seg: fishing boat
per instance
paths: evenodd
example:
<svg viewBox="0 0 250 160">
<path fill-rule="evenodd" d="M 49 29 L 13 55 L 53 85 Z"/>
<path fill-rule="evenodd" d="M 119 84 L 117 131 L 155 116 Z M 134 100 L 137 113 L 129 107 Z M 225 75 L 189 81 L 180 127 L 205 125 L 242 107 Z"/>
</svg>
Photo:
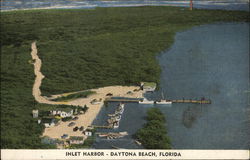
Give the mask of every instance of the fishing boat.
<svg viewBox="0 0 250 160">
<path fill-rule="evenodd" d="M 144 97 L 142 101 L 139 101 L 139 104 L 154 104 L 154 101 L 150 101 L 145 98 Z"/>
<path fill-rule="evenodd" d="M 122 120 L 121 119 L 121 115 L 119 115 L 114 118 L 118 121 Z"/>
<path fill-rule="evenodd" d="M 120 103 L 118 107 L 115 112 L 115 114 L 122 114 L 124 111 L 124 104 Z"/>
<path fill-rule="evenodd" d="M 159 101 L 154 102 L 157 104 L 172 104 L 172 102 L 173 101 L 164 99 L 163 92 L 162 93 L 162 99 Z"/>
<path fill-rule="evenodd" d="M 114 129 L 119 128 L 119 121 L 117 121 L 113 123 L 113 127 Z"/>
</svg>

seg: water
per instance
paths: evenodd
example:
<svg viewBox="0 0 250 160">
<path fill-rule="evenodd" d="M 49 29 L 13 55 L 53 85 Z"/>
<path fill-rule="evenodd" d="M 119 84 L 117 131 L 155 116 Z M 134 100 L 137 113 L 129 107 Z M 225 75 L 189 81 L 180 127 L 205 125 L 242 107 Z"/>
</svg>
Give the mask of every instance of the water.
<svg viewBox="0 0 250 160">
<path fill-rule="evenodd" d="M 92 0 L 94 1 L 86 0 L 73 0 L 75 1 L 67 0 L 4 0 L 2 1 L 1 2 L 1 10 L 5 11 L 9 10 L 18 9 L 23 9 L 42 8 L 51 9 L 55 8 L 60 9 L 70 8 L 75 9 L 86 9 L 98 7 L 123 7 L 144 6 L 170 6 L 189 7 L 189 0 L 119 0 L 109 1 L 101 0 L 103 1 L 97 0 Z M 249 2 L 246 0 L 194 0 L 193 5 L 194 3 L 194 8 L 209 9 L 213 9 L 234 10 L 242 10 L 249 11 Z"/>
<path fill-rule="evenodd" d="M 146 108 L 135 103 L 126 103 L 124 107 L 124 111 L 121 118 L 119 128 L 115 129 L 98 129 L 98 132 L 122 132 L 126 131 L 130 135 L 114 140 L 108 140 L 104 138 L 99 138 L 98 136 L 96 142 L 93 146 L 93 147 L 98 149 L 107 148 L 111 149 L 113 145 L 117 147 L 131 149 L 135 149 L 142 148 L 142 146 L 138 146 L 134 141 L 132 137 L 135 132 L 142 127 L 142 125 L 146 122 L 144 118 L 145 118 L 146 112 Z M 117 107 L 118 103 L 113 103 L 113 102 L 108 104 L 108 107 L 103 107 L 94 122 L 94 124 L 99 125 L 107 125 L 108 114 L 114 114 L 115 110 Z"/>
<path fill-rule="evenodd" d="M 249 149 L 250 145 L 250 108 L 248 100 L 249 93 L 248 89 L 249 81 L 249 23 L 223 23 L 219 24 L 207 25 L 195 27 L 190 30 L 178 33 L 175 38 L 175 42 L 169 50 L 163 53 L 158 57 L 162 70 L 160 90 L 153 94 L 147 94 L 148 99 L 153 99 L 160 96 L 163 91 L 169 99 L 196 98 L 205 97 L 212 100 L 212 104 L 205 104 L 201 105 L 197 104 L 172 104 L 172 108 L 162 105 L 146 105 L 129 103 L 125 105 L 125 109 L 119 131 L 127 131 L 131 134 L 135 133 L 145 122 L 144 118 L 148 107 L 159 107 L 165 115 L 167 120 L 168 135 L 170 136 L 172 142 L 173 148 L 178 149 Z M 139 148 L 134 143 L 131 136 L 127 136 L 119 140 L 113 140 L 111 141 L 98 139 L 94 146 L 97 148 L 109 148 L 113 145 L 123 148 Z M 106 113 L 112 113 L 116 104 L 111 104 L 108 108 L 104 108 L 99 116 L 99 123 L 104 121 L 102 119 Z"/>
<path fill-rule="evenodd" d="M 179 99 L 183 97 L 188 98 L 198 98 L 203 96 L 212 100 L 212 104 L 208 105 L 173 104 L 171 108 L 161 108 L 167 117 L 169 133 L 174 148 L 183 149 L 187 148 L 192 149 L 246 149 L 250 147 L 250 133 L 249 135 L 250 124 L 249 117 L 250 111 L 248 99 L 249 93 L 247 93 L 249 81 L 249 24 L 229 24 L 219 24 L 200 26 L 184 32 L 178 33 L 175 38 L 175 42 L 171 49 L 158 58 L 162 67 L 161 88 L 167 94 L 169 99 Z"/>
</svg>

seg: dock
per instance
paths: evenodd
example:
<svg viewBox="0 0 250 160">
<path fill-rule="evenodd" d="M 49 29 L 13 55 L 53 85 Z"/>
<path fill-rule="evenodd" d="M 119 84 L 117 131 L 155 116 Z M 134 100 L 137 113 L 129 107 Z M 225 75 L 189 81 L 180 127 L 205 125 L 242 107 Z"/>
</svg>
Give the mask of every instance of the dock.
<svg viewBox="0 0 250 160">
<path fill-rule="evenodd" d="M 191 103 L 204 104 L 211 104 L 211 100 L 190 100 L 192 99 L 188 100 L 183 99 L 181 100 L 171 100 L 173 104 L 174 103 Z"/>
<path fill-rule="evenodd" d="M 198 100 L 186 99 L 180 99 L 178 100 L 169 100 L 170 102 L 175 103 L 188 103 L 203 104 L 211 104 L 211 100 L 202 99 Z M 140 100 L 141 102 L 141 98 L 135 99 L 129 99 L 125 97 L 126 98 L 121 98 L 117 99 L 109 98 L 105 99 L 105 102 L 115 102 L 130 103 L 139 103 Z"/>
<path fill-rule="evenodd" d="M 135 103 L 139 103 L 140 99 L 125 99 L 127 98 L 121 99 L 116 99 L 108 98 L 104 101 L 109 102 L 121 102 L 126 103 L 124 102 L 129 103 L 127 102 Z"/>
<path fill-rule="evenodd" d="M 114 127 L 110 126 L 105 125 L 107 126 L 103 125 L 104 126 L 98 125 L 92 125 L 91 127 L 95 128 L 99 128 L 110 129 Z"/>
</svg>

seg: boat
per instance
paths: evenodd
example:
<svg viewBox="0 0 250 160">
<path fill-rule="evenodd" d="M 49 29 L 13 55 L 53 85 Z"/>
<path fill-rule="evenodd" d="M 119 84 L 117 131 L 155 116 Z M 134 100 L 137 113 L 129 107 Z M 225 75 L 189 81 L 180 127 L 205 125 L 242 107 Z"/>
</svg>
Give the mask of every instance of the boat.
<svg viewBox="0 0 250 160">
<path fill-rule="evenodd" d="M 159 104 L 172 104 L 172 101 L 168 100 L 160 100 L 162 101 L 157 101 L 154 103 Z"/>
<path fill-rule="evenodd" d="M 115 112 L 116 116 L 118 114 L 122 114 L 124 111 L 124 104 L 121 104 L 121 102 Z"/>
<path fill-rule="evenodd" d="M 163 95 L 163 91 L 162 94 L 162 99 L 159 101 L 154 102 L 157 104 L 172 104 L 172 101 L 170 100 L 165 100 Z"/>
<path fill-rule="evenodd" d="M 134 140 L 137 145 L 141 146 L 142 145 L 141 142 L 137 141 L 139 140 Z"/>
<path fill-rule="evenodd" d="M 117 121 L 113 123 L 113 127 L 114 129 L 119 128 L 119 121 Z"/>
<path fill-rule="evenodd" d="M 141 101 L 139 101 L 139 104 L 154 104 L 154 101 L 150 101 L 145 98 Z"/>
<path fill-rule="evenodd" d="M 121 119 L 121 115 L 119 115 L 114 118 L 118 121 L 122 120 Z"/>
</svg>

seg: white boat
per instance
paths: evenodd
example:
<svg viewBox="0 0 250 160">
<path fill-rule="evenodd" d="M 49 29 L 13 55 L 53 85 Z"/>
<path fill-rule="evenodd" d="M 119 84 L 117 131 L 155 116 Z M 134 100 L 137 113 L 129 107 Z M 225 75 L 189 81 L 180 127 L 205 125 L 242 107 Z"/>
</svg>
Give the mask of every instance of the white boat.
<svg viewBox="0 0 250 160">
<path fill-rule="evenodd" d="M 165 100 L 163 95 L 163 91 L 162 94 L 162 99 L 159 101 L 154 102 L 157 104 L 172 104 L 172 101 L 170 100 Z"/>
<path fill-rule="evenodd" d="M 113 125 L 114 130 L 115 129 L 119 127 L 119 121 L 115 122 Z"/>
<path fill-rule="evenodd" d="M 120 121 L 121 119 L 121 115 L 118 115 L 116 118 L 117 121 Z"/>
<path fill-rule="evenodd" d="M 159 101 L 156 101 L 156 104 L 172 104 L 172 101 L 168 100 L 163 100 Z"/>
<path fill-rule="evenodd" d="M 150 101 L 145 98 L 141 101 L 139 101 L 139 104 L 154 104 L 154 101 Z"/>
<path fill-rule="evenodd" d="M 116 109 L 115 114 L 122 114 L 124 111 L 124 104 L 119 104 L 118 108 Z"/>
</svg>

